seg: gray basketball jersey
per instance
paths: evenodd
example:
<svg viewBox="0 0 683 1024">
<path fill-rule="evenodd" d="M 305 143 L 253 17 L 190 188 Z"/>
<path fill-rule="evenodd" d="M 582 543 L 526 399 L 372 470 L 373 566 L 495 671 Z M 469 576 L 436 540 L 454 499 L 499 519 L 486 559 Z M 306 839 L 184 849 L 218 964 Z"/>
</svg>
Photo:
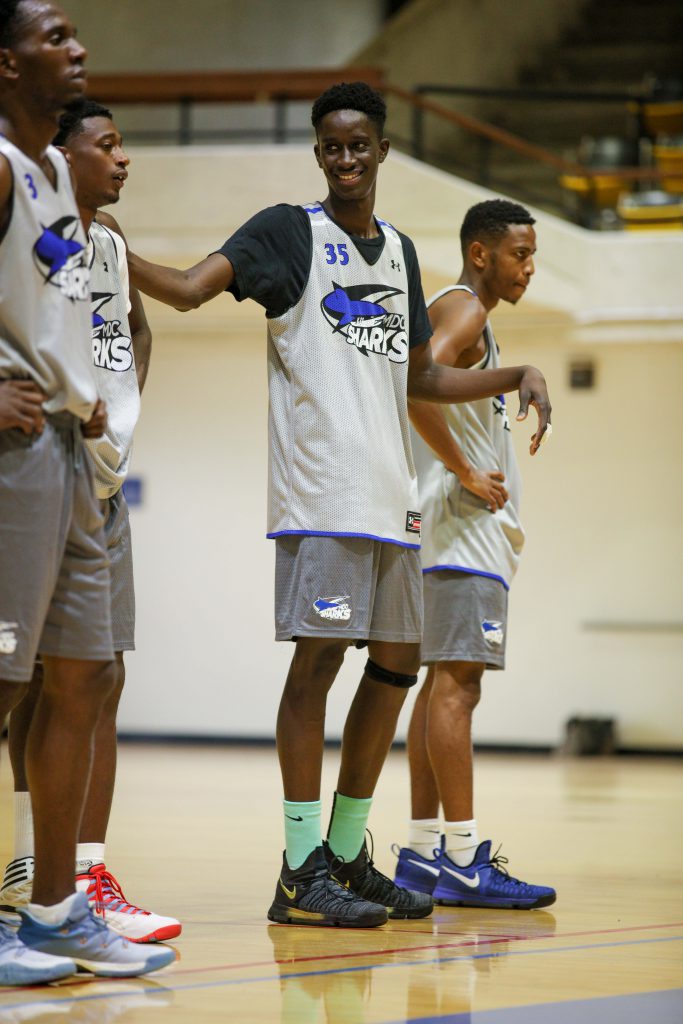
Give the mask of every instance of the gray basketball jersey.
<svg viewBox="0 0 683 1024">
<path fill-rule="evenodd" d="M 483 500 L 462 487 L 456 475 L 450 472 L 427 444 L 413 430 L 413 447 L 417 469 L 424 524 L 422 550 L 423 572 L 450 569 L 492 577 L 508 588 L 516 571 L 524 541 L 524 533 L 519 519 L 520 479 L 512 442 L 505 398 L 501 396 L 442 407 L 450 431 L 467 458 L 479 470 L 503 472 L 510 500 L 494 515 L 487 509 Z M 499 366 L 498 348 L 488 321 L 484 329 L 486 353 L 475 369 L 495 368 Z M 429 300 L 428 306 L 451 290 L 465 290 L 474 295 L 473 290 L 462 284 L 444 288 Z"/>
<path fill-rule="evenodd" d="M 350 238 L 317 203 L 306 206 L 312 230 L 312 255 L 308 281 L 299 302 L 281 316 L 268 319 L 269 419 L 269 538 L 291 533 L 370 538 L 414 548 L 420 543 L 420 517 L 407 411 L 408 333 L 408 282 L 401 238 L 390 225 L 377 220 L 386 241 L 376 264 L 369 266 Z"/>
<path fill-rule="evenodd" d="M 56 171 L 56 186 L 52 184 L 41 168 L 8 140 L 0 135 L 0 151 L 9 162 L 13 177 L 10 222 L 0 244 L 0 378 L 30 378 L 49 396 L 43 406 L 47 413 L 55 413 L 65 410 L 84 420 L 89 419 L 97 396 L 90 345 L 90 287 L 85 255 L 85 237 L 76 205 L 65 158 L 56 148 L 48 147 L 46 154 Z"/>
<path fill-rule="evenodd" d="M 127 270 L 124 241 L 96 221 L 90 227 L 88 247 L 92 304 L 92 355 L 99 394 L 107 404 L 108 424 L 104 436 L 86 442 L 94 460 L 96 492 L 99 498 L 109 498 L 122 486 L 128 471 L 134 431 L 140 413 L 140 398 L 128 314 L 129 306 Z"/>
</svg>

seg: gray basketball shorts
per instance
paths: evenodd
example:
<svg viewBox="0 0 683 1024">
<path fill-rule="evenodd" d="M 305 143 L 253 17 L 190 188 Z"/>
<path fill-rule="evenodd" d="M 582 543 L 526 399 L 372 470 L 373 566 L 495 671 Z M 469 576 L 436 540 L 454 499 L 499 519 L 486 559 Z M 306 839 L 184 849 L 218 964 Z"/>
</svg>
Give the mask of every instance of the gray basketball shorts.
<svg viewBox="0 0 683 1024">
<path fill-rule="evenodd" d="M 114 652 L 135 650 L 135 600 L 131 535 L 128 506 L 122 491 L 120 490 L 108 499 L 102 502 L 102 509 L 105 516 L 104 531 L 108 557 L 110 564 L 111 617 Z"/>
<path fill-rule="evenodd" d="M 507 629 L 508 592 L 500 581 L 484 576 L 450 570 L 438 570 L 424 573 L 424 587 L 425 624 L 421 658 L 422 665 L 445 661 L 458 661 L 482 663 L 489 669 L 504 669 Z"/>
<path fill-rule="evenodd" d="M 367 640 L 407 643 L 420 643 L 422 636 L 422 579 L 419 550 L 370 539 L 309 536 L 276 537 L 275 604 L 276 640 L 290 640 L 297 637 L 347 637 L 350 641 Z"/>
<path fill-rule="evenodd" d="M 0 431 L 0 679 L 17 683 L 31 680 L 36 654 L 82 660 L 109 661 L 113 656 L 110 615 L 109 565 L 106 553 L 101 510 L 95 496 L 90 465 L 80 431 L 80 422 L 68 413 L 47 417 L 43 433 L 27 436 L 18 429 Z"/>
</svg>

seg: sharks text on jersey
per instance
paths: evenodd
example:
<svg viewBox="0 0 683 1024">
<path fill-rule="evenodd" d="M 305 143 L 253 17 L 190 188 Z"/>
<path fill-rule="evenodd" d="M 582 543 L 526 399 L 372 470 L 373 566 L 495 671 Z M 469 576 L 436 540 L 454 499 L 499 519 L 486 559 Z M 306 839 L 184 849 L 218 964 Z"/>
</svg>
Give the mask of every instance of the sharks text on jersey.
<svg viewBox="0 0 683 1024">
<path fill-rule="evenodd" d="M 93 358 L 95 366 L 119 372 L 125 372 L 133 366 L 132 339 L 122 332 L 120 320 L 115 318 L 108 320 L 101 312 L 111 300 L 115 297 L 113 293 L 92 293 L 92 332 Z"/>
<path fill-rule="evenodd" d="M 341 334 L 347 342 L 368 358 L 371 353 L 386 356 L 390 361 L 400 363 L 408 359 L 408 339 L 404 314 L 388 311 L 381 303 L 394 296 L 404 294 L 400 289 L 374 284 L 343 287 L 332 281 L 332 291 L 325 295 L 321 303 L 321 309 L 327 321 L 332 327 L 335 334 Z"/>
</svg>

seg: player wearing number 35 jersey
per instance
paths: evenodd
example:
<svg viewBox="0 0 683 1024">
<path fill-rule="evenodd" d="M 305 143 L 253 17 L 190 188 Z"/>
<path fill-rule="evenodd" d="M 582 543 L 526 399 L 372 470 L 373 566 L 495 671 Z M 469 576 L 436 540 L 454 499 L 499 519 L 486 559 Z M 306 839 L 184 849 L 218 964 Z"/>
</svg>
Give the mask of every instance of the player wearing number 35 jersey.
<svg viewBox="0 0 683 1024">
<path fill-rule="evenodd" d="M 285 923 L 374 926 L 392 918 L 422 917 L 431 912 L 432 897 L 400 888 L 376 870 L 364 841 L 372 795 L 408 688 L 417 681 L 422 620 L 419 544 L 421 519 L 408 429 L 407 398 L 441 402 L 466 401 L 521 388 L 524 408 L 533 400 L 542 414 L 534 444 L 540 443 L 549 409 L 542 375 L 530 368 L 462 372 L 433 363 L 428 342 L 430 331 L 412 242 L 374 215 L 377 173 L 390 148 L 383 133 L 386 110 L 382 97 L 363 83 L 335 85 L 313 103 L 314 153 L 326 181 L 327 197 L 305 207 L 280 206 L 258 214 L 204 261 L 184 272 L 158 267 L 130 254 L 131 280 L 145 293 L 181 309 L 196 307 L 227 289 L 239 300 L 251 298 L 263 305 L 267 316 L 270 395 L 270 467 L 269 534 L 276 539 L 276 636 L 297 641 L 278 715 L 277 740 L 284 785 L 285 856 L 268 918 Z M 320 785 L 326 699 L 350 643 L 367 644 L 369 656 L 345 726 L 340 774 L 327 841 L 322 843 Z"/>
</svg>

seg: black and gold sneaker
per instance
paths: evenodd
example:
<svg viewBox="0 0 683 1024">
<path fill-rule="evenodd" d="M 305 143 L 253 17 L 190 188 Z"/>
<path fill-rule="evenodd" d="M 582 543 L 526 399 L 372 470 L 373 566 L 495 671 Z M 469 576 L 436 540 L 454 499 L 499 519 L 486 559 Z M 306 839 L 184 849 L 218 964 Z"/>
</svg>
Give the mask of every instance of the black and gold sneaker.
<svg viewBox="0 0 683 1024">
<path fill-rule="evenodd" d="M 284 853 L 282 871 L 276 887 L 275 897 L 267 915 L 269 920 L 286 924 L 306 924 L 322 926 L 361 927 L 374 927 L 385 924 L 387 920 L 387 912 L 384 906 L 370 902 L 341 885 L 331 877 L 322 847 L 316 847 L 299 868 L 292 870 L 288 865 Z"/>
<path fill-rule="evenodd" d="M 390 919 L 410 919 L 426 917 L 433 911 L 433 900 L 429 894 L 410 890 L 400 887 L 376 868 L 365 842 L 356 858 L 351 862 L 345 862 L 334 854 L 326 842 L 323 845 L 330 872 L 333 878 L 363 899 L 384 906 Z"/>
</svg>

